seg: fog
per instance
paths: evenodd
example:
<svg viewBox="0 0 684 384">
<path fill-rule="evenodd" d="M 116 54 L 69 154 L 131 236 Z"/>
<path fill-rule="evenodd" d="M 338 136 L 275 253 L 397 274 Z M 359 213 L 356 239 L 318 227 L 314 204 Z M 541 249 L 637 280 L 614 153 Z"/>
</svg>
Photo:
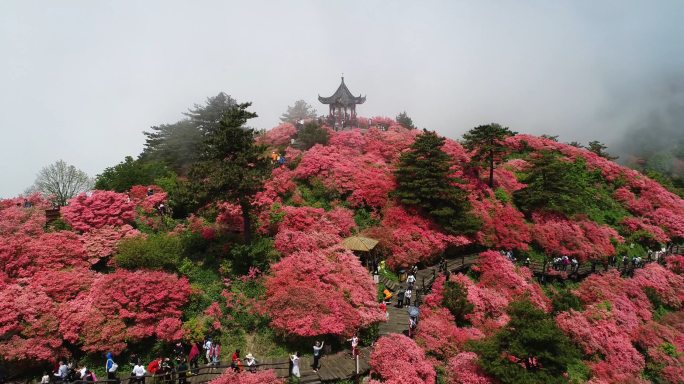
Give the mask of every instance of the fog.
<svg viewBox="0 0 684 384">
<path fill-rule="evenodd" d="M 621 142 L 624 132 L 639 125 L 652 111 L 663 109 L 684 82 L 684 1 L 442 1 L 238 1 L 5 1 L 0 2 L 0 120 L 1 138 L 0 197 L 14 197 L 31 184 L 40 168 L 61 158 L 93 176 L 129 156 L 138 156 L 145 142 L 142 132 L 151 126 L 181 120 L 183 111 L 222 91 L 242 102 L 251 101 L 259 117 L 249 125 L 268 129 L 278 124 L 278 117 L 298 99 L 304 99 L 322 114 L 327 109 L 317 101 L 317 95 L 329 96 L 337 89 L 342 72 L 352 93 L 367 95 L 367 102 L 358 108 L 359 116 L 395 116 L 404 109 L 416 124 L 455 139 L 475 125 L 497 122 L 521 133 L 560 135 L 559 141 L 603 141 L 610 146 Z"/>
</svg>

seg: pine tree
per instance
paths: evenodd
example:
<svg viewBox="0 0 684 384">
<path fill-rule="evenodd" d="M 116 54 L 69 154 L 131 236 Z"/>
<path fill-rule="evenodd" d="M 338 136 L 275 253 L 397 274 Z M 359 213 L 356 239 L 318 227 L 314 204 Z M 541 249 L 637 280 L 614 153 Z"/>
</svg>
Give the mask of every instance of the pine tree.
<svg viewBox="0 0 684 384">
<path fill-rule="evenodd" d="M 317 115 L 316 110 L 312 108 L 312 106 L 308 104 L 303 100 L 298 100 L 293 107 L 288 106 L 287 112 L 282 115 L 279 119 L 284 123 L 290 123 L 297 122 L 304 119 L 316 119 Z"/>
<path fill-rule="evenodd" d="M 607 149 L 607 147 L 602 143 L 598 141 L 593 141 L 588 144 L 587 150 L 594 153 L 599 156 L 605 158 L 609 160 L 615 160 L 619 158 L 620 157 L 614 156 L 616 157 L 612 156 L 603 150 Z"/>
<path fill-rule="evenodd" d="M 470 209 L 470 205 L 466 198 L 469 193 L 455 185 L 467 183 L 463 180 L 452 176 L 450 168 L 452 161 L 451 157 L 442 150 L 445 140 L 434 133 L 424 129 L 422 134 L 417 136 L 416 140 L 410 147 L 410 151 L 405 152 L 401 155 L 397 168 L 394 173 L 398 186 L 393 192 L 393 196 L 397 198 L 402 204 L 418 207 L 428 214 L 447 231 L 454 233 L 472 233 L 478 225 L 477 221 L 472 215 L 466 214 Z"/>
<path fill-rule="evenodd" d="M 575 162 L 561 161 L 558 154 L 544 150 L 530 156 L 527 160 L 529 164 L 521 172 L 520 181 L 527 186 L 513 193 L 514 202 L 523 212 L 530 213 L 536 209 L 560 212 L 568 215 L 581 212 L 585 209 L 586 190 L 590 182 L 585 163 L 583 159 L 578 157 Z"/>
<path fill-rule="evenodd" d="M 330 139 L 330 135 L 328 131 L 319 126 L 316 122 L 309 122 L 303 126 L 298 136 L 301 141 L 309 148 L 317 144 L 326 145 Z"/>
<path fill-rule="evenodd" d="M 411 118 L 409 117 L 405 111 L 396 116 L 396 120 L 398 124 L 407 129 L 416 129 Z"/>
<path fill-rule="evenodd" d="M 554 321 L 528 301 L 516 301 L 509 304 L 507 311 L 510 317 L 509 323 L 494 335 L 481 341 L 472 342 L 472 350 L 479 354 L 478 364 L 488 373 L 499 379 L 501 383 L 568 383 L 569 378 L 565 376 L 569 365 L 580 363 L 580 353 Z"/>
<path fill-rule="evenodd" d="M 194 190 L 197 195 L 197 200 L 201 202 L 218 201 L 235 201 L 241 206 L 244 223 L 244 240 L 246 245 L 251 245 L 251 222 L 250 218 L 251 200 L 256 193 L 262 190 L 271 168 L 265 154 L 266 146 L 256 144 L 253 130 L 243 128 L 248 120 L 257 117 L 256 113 L 245 111 L 252 103 L 244 103 L 237 106 L 227 112 L 217 127 L 208 133 L 201 149 L 201 160 L 193 164 L 189 174 L 193 181 Z"/>
<path fill-rule="evenodd" d="M 481 125 L 472 129 L 463 135 L 465 148 L 474 152 L 470 162 L 471 166 L 489 167 L 489 186 L 493 189 L 494 167 L 496 162 L 502 161 L 503 157 L 510 152 L 510 149 L 504 145 L 503 140 L 507 137 L 513 136 L 517 134 L 508 128 L 495 123 L 487 125 Z"/>
</svg>

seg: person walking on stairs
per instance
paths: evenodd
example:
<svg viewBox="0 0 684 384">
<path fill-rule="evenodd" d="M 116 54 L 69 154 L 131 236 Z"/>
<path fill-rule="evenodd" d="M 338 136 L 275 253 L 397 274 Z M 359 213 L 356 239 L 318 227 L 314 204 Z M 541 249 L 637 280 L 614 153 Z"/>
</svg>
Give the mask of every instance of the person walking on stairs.
<svg viewBox="0 0 684 384">
<path fill-rule="evenodd" d="M 409 289 L 406 290 L 404 294 L 405 300 L 405 304 L 408 308 L 410 305 L 411 298 L 412 294 L 412 291 L 409 286 Z"/>
<path fill-rule="evenodd" d="M 400 286 L 400 289 L 397 295 L 397 301 L 398 299 L 397 306 L 399 308 L 403 308 L 403 304 L 405 296 L 405 292 L 406 292 L 403 288 L 403 286 Z"/>
<path fill-rule="evenodd" d="M 324 342 L 320 342 L 316 341 L 314 346 L 313 347 L 313 359 L 314 357 L 312 368 L 313 372 L 318 372 L 319 366 L 319 362 L 321 355 L 321 351 L 323 347 Z"/>
</svg>

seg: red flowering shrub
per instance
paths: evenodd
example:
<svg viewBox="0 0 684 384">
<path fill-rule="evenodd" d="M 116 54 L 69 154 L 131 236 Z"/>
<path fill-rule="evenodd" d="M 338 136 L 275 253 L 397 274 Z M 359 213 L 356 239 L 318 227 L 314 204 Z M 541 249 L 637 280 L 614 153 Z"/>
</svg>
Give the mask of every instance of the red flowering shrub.
<svg viewBox="0 0 684 384">
<path fill-rule="evenodd" d="M 610 240 L 615 239 L 621 242 L 625 241 L 614 229 L 604 225 L 600 226 L 589 220 L 570 221 L 561 217 L 548 215 L 544 216 L 534 214 L 533 219 L 535 223 L 533 230 L 533 238 L 545 251 L 548 255 L 576 257 L 581 262 L 585 262 L 591 258 L 599 258 L 615 255 L 615 249 Z"/>
<path fill-rule="evenodd" d="M 271 275 L 266 277 L 266 299 L 262 302 L 261 311 L 271 316 L 271 325 L 281 333 L 300 336 L 335 335 L 350 335 L 357 329 L 385 319 L 384 313 L 375 301 L 376 287 L 371 277 L 362 266 L 358 258 L 349 251 L 338 247 L 311 251 L 301 251 L 285 257 L 271 267 L 272 271 Z"/>
<path fill-rule="evenodd" d="M 662 228 L 652 224 L 648 218 L 625 218 L 620 223 L 628 232 L 640 235 L 640 241 L 647 241 L 650 245 L 654 246 L 660 243 L 670 242 L 670 239 Z"/>
<path fill-rule="evenodd" d="M 288 123 L 284 123 L 266 132 L 265 136 L 263 138 L 262 144 L 265 144 L 271 147 L 275 147 L 282 146 L 290 144 L 291 138 L 297 134 L 297 130 L 294 125 Z"/>
<path fill-rule="evenodd" d="M 550 311 L 549 300 L 543 293 L 540 287 L 533 279 L 531 271 L 525 267 L 516 267 L 505 257 L 494 251 L 488 251 L 480 254 L 476 265 L 471 268 L 480 274 L 478 286 L 495 291 L 505 296 L 509 302 L 518 299 L 525 298 L 534 304 L 539 308 L 547 312 Z"/>
<path fill-rule="evenodd" d="M 463 236 L 445 235 L 441 230 L 431 219 L 421 216 L 416 212 L 401 206 L 396 206 L 386 210 L 384 218 L 381 225 L 391 230 L 391 238 L 382 240 L 388 244 L 381 245 L 392 250 L 386 261 L 391 268 L 407 267 L 429 259 L 441 254 L 448 245 L 460 246 L 468 244 L 472 241 Z"/>
<path fill-rule="evenodd" d="M 428 360 L 426 360 L 424 351 L 411 339 L 401 334 L 392 334 L 382 338 L 376 343 L 374 351 L 370 355 L 371 374 L 382 379 L 383 383 L 392 384 L 434 384 L 436 376 L 434 369 Z"/>
<path fill-rule="evenodd" d="M 379 156 L 386 161 L 391 162 L 399 158 L 401 152 L 412 144 L 416 135 L 419 134 L 419 130 L 409 130 L 397 125 L 392 127 L 385 132 L 381 131 L 374 127 L 367 130 L 364 136 L 366 141 L 364 152 L 367 154 L 373 154 Z"/>
<path fill-rule="evenodd" d="M 476 328 L 460 328 L 456 326 L 454 316 L 450 313 L 448 309 L 442 307 L 432 308 L 424 305 L 421 306 L 420 321 L 417 328 L 415 338 L 417 343 L 424 348 L 427 353 L 441 360 L 446 360 L 458 353 L 466 341 L 472 339 L 480 339 L 485 335 Z"/>
<path fill-rule="evenodd" d="M 525 223 L 524 215 L 509 204 L 498 201 L 499 200 L 483 199 L 471 199 L 474 214 L 480 220 L 482 224 L 476 236 L 478 243 L 491 248 L 506 249 L 518 249 L 525 250 L 529 249 L 528 244 L 531 240 L 531 226 Z"/>
<path fill-rule="evenodd" d="M 137 185 L 132 187 L 129 191 L 129 195 L 132 201 L 136 202 L 138 204 L 145 200 L 146 200 L 149 187 L 153 190 L 154 194 L 160 193 L 164 193 L 163 189 L 156 185 L 142 186 L 144 185 Z"/>
<path fill-rule="evenodd" d="M 285 380 L 277 377 L 273 370 L 261 370 L 254 374 L 246 371 L 236 372 L 231 369 L 226 369 L 220 376 L 210 381 L 209 384 L 286 384 Z"/>
<path fill-rule="evenodd" d="M 591 275 L 581 283 L 577 292 L 583 306 L 587 306 L 600 303 L 607 301 L 611 303 L 611 312 L 615 317 L 616 323 L 628 333 L 642 322 L 651 320 L 652 316 L 652 307 L 647 297 L 633 279 L 622 279 L 617 271 L 613 270 L 600 275 L 596 274 Z"/>
<path fill-rule="evenodd" d="M 359 152 L 365 147 L 366 142 L 363 134 L 362 134 L 360 129 L 354 129 L 352 130 L 344 131 L 340 132 L 330 139 L 329 143 L 331 146 L 346 147 Z"/>
<path fill-rule="evenodd" d="M 684 271 L 684 256 L 680 255 L 671 255 L 666 257 L 666 264 L 668 269 L 679 275 L 681 275 Z"/>
<path fill-rule="evenodd" d="M 647 366 L 658 373 L 661 377 L 671 383 L 679 383 L 684 382 L 684 335 L 676 329 L 651 322 L 634 330 L 633 334 L 634 342 L 644 353 L 646 357 Z"/>
<path fill-rule="evenodd" d="M 95 272 L 89 269 L 79 267 L 66 270 L 42 270 L 29 279 L 22 279 L 21 283 L 28 283 L 32 290 L 43 292 L 57 303 L 64 303 L 77 297 L 80 293 L 89 291 L 97 275 Z"/>
<path fill-rule="evenodd" d="M 61 305 L 59 309 L 61 322 L 60 329 L 65 339 L 74 342 L 80 341 L 83 345 L 82 349 L 89 352 L 108 351 L 117 354 L 124 350 L 128 342 L 133 342 L 156 335 L 159 340 L 172 341 L 181 339 L 183 335 L 179 318 L 182 314 L 181 308 L 187 301 L 191 290 L 186 278 L 179 278 L 175 275 L 162 272 L 116 270 L 114 273 L 103 275 L 95 280 L 89 292 Z"/>
<path fill-rule="evenodd" d="M 92 230 L 83 234 L 81 238 L 84 250 L 90 258 L 88 261 L 93 264 L 97 262 L 101 258 L 110 256 L 117 251 L 120 240 L 136 237 L 141 235 L 140 231 L 135 229 L 129 225 L 124 225 L 120 228 L 116 228 L 110 225 Z"/>
<path fill-rule="evenodd" d="M 62 219 L 68 223 L 74 229 L 86 232 L 92 229 L 100 228 L 106 225 L 119 226 L 123 225 L 133 220 L 135 216 L 135 202 L 128 203 L 127 195 L 110 191 L 93 191 L 91 197 L 87 197 L 86 193 L 82 193 L 69 201 L 69 205 L 62 208 Z"/>
<path fill-rule="evenodd" d="M 591 305 L 582 313 L 572 310 L 568 313 L 561 313 L 556 318 L 557 325 L 582 349 L 587 356 L 602 356 L 604 359 L 590 359 L 588 365 L 598 378 L 611 382 L 621 382 L 640 377 L 640 372 L 645 366 L 644 358 L 634 347 L 630 341 L 629 331 L 617 324 L 615 316 L 608 306 L 604 305 Z"/>
<path fill-rule="evenodd" d="M 217 219 L 217 223 L 223 224 L 228 230 L 232 232 L 241 233 L 244 229 L 244 219 L 242 215 L 242 211 L 241 207 L 237 204 L 229 203 L 222 203 L 217 205 L 220 213 Z"/>
<path fill-rule="evenodd" d="M 476 362 L 478 356 L 472 352 L 462 352 L 449 360 L 446 370 L 448 380 L 447 383 L 452 384 L 494 384 L 498 382 L 494 379 L 489 377 Z"/>
<path fill-rule="evenodd" d="M 42 291 L 33 287 L 14 284 L 4 285 L 0 284 L 0 355 L 9 360 L 19 360 L 26 359 L 47 360 L 52 358 L 56 355 L 63 355 L 67 353 L 62 344 L 62 339 L 59 333 L 59 322 L 56 315 L 56 307 L 53 301 Z"/>
<path fill-rule="evenodd" d="M 655 293 L 664 304 L 676 309 L 682 309 L 684 300 L 684 277 L 673 272 L 655 263 L 646 264 L 644 268 L 636 270 L 631 281 L 643 290 L 648 289 Z"/>
</svg>

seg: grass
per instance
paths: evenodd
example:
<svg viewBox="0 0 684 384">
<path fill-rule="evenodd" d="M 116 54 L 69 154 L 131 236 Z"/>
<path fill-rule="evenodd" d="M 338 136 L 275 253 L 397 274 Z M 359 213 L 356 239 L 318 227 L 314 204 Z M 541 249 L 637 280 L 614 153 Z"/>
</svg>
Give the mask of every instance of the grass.
<svg viewBox="0 0 684 384">
<path fill-rule="evenodd" d="M 384 276 L 390 280 L 393 281 L 397 283 L 399 283 L 399 279 L 397 274 L 393 272 L 386 268 L 382 269 L 381 269 L 379 273 L 382 276 Z"/>
</svg>

